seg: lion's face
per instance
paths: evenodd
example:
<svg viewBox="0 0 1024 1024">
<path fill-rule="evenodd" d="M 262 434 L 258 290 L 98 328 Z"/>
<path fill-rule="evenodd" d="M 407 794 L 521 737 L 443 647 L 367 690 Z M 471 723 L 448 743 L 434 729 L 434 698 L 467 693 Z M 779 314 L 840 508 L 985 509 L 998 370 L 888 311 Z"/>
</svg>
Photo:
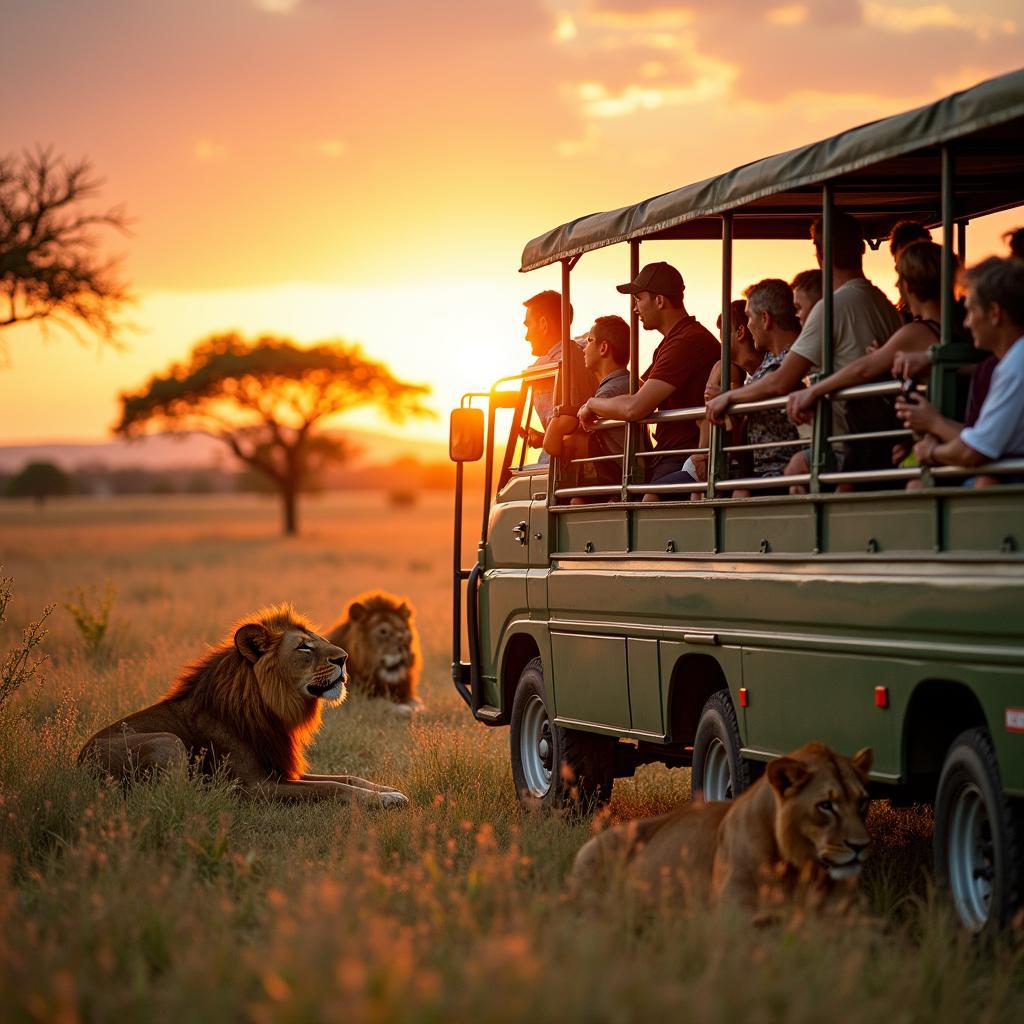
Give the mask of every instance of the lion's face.
<svg viewBox="0 0 1024 1024">
<path fill-rule="evenodd" d="M 866 787 L 873 758 L 871 748 L 864 748 L 850 759 L 835 753 L 820 743 L 811 743 L 792 754 L 769 763 L 766 773 L 776 799 L 775 839 L 784 859 L 794 867 L 801 868 L 812 862 L 821 865 L 833 879 L 853 878 L 859 874 L 870 841 L 865 822 L 870 802 Z"/>
<path fill-rule="evenodd" d="M 379 612 L 375 615 L 371 615 L 362 623 L 363 651 L 371 653 L 373 673 L 385 687 L 395 686 L 405 681 L 413 664 L 412 634 L 407 621 L 400 614 L 387 612 Z"/>
<path fill-rule="evenodd" d="M 345 696 L 347 653 L 310 630 L 302 627 L 286 628 L 279 633 L 255 622 L 239 628 L 235 636 L 235 644 L 240 653 L 253 664 L 255 673 L 265 692 L 282 688 L 299 697 L 341 702 Z"/>
</svg>

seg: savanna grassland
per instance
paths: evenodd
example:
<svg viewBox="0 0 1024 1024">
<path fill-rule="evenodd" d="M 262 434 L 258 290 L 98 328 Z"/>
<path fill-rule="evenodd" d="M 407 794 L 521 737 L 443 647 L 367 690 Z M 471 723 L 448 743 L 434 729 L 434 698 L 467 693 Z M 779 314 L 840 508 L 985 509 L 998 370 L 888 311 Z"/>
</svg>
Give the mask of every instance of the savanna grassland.
<svg viewBox="0 0 1024 1024">
<path fill-rule="evenodd" d="M 374 493 L 306 501 L 300 538 L 279 538 L 277 504 L 253 497 L 68 500 L 45 508 L 0 502 L 0 565 L 15 582 L 0 652 L 16 646 L 24 627 L 54 603 L 41 651 L 49 657 L 36 676 L 0 705 L 0 1017 L 4 1021 L 499 1021 L 616 1022 L 666 1020 L 769 1022 L 1007 1022 L 1024 1020 L 1024 938 L 1018 930 L 987 946 L 960 934 L 929 889 L 930 816 L 876 805 L 871 822 L 878 846 L 863 879 L 874 916 L 829 923 L 797 916 L 789 924 L 758 929 L 730 914 L 689 916 L 670 906 L 652 916 L 619 894 L 577 907 L 563 895 L 563 878 L 590 824 L 519 812 L 512 790 L 506 731 L 475 725 L 449 684 L 450 512 L 443 498 L 426 497 L 413 507 L 395 507 Z M 234 619 L 266 603 L 287 600 L 325 626 L 352 595 L 375 586 L 409 596 L 418 609 L 425 664 L 421 691 L 429 709 L 410 723 L 358 696 L 328 712 L 311 756 L 312 771 L 355 773 L 400 787 L 412 800 L 403 811 L 368 812 L 328 805 L 295 807 L 241 801 L 226 781 L 169 775 L 123 793 L 75 767 L 80 743 L 96 728 L 157 698 L 184 664 L 223 636 Z M 650 766 L 615 785 L 610 814 L 617 819 L 658 812 L 689 798 L 689 772 Z M 109 582 L 115 590 L 106 635 L 90 644 L 64 604 L 96 612 Z"/>
</svg>

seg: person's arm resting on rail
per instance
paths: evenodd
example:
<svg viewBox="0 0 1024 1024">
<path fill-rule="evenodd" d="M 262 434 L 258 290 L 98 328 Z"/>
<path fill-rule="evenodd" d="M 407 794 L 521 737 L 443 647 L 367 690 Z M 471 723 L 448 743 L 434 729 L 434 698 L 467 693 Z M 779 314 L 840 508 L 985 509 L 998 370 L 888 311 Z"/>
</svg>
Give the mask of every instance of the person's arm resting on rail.
<svg viewBox="0 0 1024 1024">
<path fill-rule="evenodd" d="M 811 422 L 814 416 L 814 407 L 819 399 L 838 390 L 871 382 L 892 370 L 897 354 L 915 346 L 929 346 L 934 340 L 934 334 L 919 324 L 909 324 L 899 330 L 878 348 L 869 352 L 804 390 L 790 394 L 787 404 L 787 414 L 792 423 Z"/>
<path fill-rule="evenodd" d="M 975 466 L 992 461 L 989 457 L 977 451 L 962 441 L 959 435 L 950 441 L 940 442 L 934 435 L 930 434 L 915 444 L 915 452 L 923 465 L 942 465 Z"/>
<path fill-rule="evenodd" d="M 575 415 L 556 413 L 552 418 L 544 434 L 542 448 L 550 455 L 558 457 L 562 456 L 567 436 L 572 434 L 578 429 L 579 424 Z"/>
<path fill-rule="evenodd" d="M 591 429 L 598 419 L 611 419 L 632 422 L 645 419 L 651 415 L 661 402 L 673 393 L 675 386 L 671 383 L 651 378 L 643 384 L 635 394 L 600 398 L 596 397 L 591 398 L 580 408 L 579 419 L 585 429 Z"/>
<path fill-rule="evenodd" d="M 762 400 L 784 396 L 793 391 L 814 365 L 811 361 L 791 350 L 784 358 L 778 369 L 747 385 L 721 394 L 707 403 L 707 417 L 712 423 L 722 424 L 729 407 L 735 403 Z"/>
</svg>

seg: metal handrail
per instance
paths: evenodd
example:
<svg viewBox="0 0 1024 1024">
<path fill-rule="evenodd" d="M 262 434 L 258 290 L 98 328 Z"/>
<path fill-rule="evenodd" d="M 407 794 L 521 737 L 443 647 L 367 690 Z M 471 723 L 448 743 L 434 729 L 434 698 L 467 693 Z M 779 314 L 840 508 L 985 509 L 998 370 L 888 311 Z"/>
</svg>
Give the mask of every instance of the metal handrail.
<svg viewBox="0 0 1024 1024">
<path fill-rule="evenodd" d="M 826 440 L 831 443 L 888 438 L 904 438 L 913 436 L 913 431 L 906 429 L 895 429 L 891 430 L 830 435 Z"/>
<path fill-rule="evenodd" d="M 798 437 L 790 440 L 764 442 L 753 444 L 723 446 L 722 452 L 736 452 L 762 450 L 769 450 L 779 448 L 800 446 L 809 447 L 809 438 Z"/>
<path fill-rule="evenodd" d="M 771 488 L 776 487 L 808 484 L 810 480 L 810 474 L 797 474 L 790 476 L 740 478 L 731 480 L 716 481 L 716 488 L 722 490 Z"/>
<path fill-rule="evenodd" d="M 918 479 L 923 475 L 920 467 L 897 467 L 890 469 L 823 472 L 818 477 L 823 484 L 876 483 Z M 945 466 L 930 467 L 932 478 L 958 478 L 977 475 L 1004 475 L 1024 472 L 1024 458 L 997 461 L 973 467 Z M 750 477 L 716 481 L 716 487 L 722 491 L 767 489 L 782 486 L 806 486 L 810 481 L 810 473 L 779 477 Z M 828 401 L 891 396 L 902 394 L 902 382 L 893 380 L 853 386 L 841 389 L 822 397 Z M 636 423 L 648 425 L 699 420 L 706 416 L 706 407 L 693 407 L 652 413 Z M 705 481 L 689 484 L 630 484 L 625 487 L 626 494 L 658 493 L 662 494 L 704 492 L 708 486 Z M 910 429 L 889 430 L 827 435 L 828 444 L 884 439 L 908 439 L 914 436 Z M 790 440 L 724 446 L 722 450 L 727 453 L 749 452 L 808 446 L 808 438 L 796 438 Z M 750 402 L 735 403 L 728 408 L 730 413 L 742 414 L 786 408 L 789 395 Z M 618 485 L 598 485 L 555 489 L 554 497 L 621 495 L 624 489 Z M 527 382 L 552 376 L 557 370 L 557 364 L 549 364 L 517 375 L 502 378 L 493 385 L 492 392 L 502 384 Z M 709 455 L 709 447 L 688 449 L 656 449 L 634 453 L 637 459 L 654 458 L 669 455 Z M 623 461 L 624 453 L 569 460 L 573 465 Z M 603 419 L 594 425 L 594 430 L 608 430 L 626 427 L 626 420 Z"/>
<path fill-rule="evenodd" d="M 637 458 L 653 458 L 668 455 L 685 455 L 690 456 L 700 454 L 708 454 L 709 449 L 705 447 L 701 448 L 679 449 L 656 449 L 635 453 Z"/>
<path fill-rule="evenodd" d="M 691 492 L 703 492 L 707 490 L 707 482 L 698 481 L 690 484 L 682 482 L 674 484 L 646 484 L 628 485 L 626 489 L 628 493 L 654 493 Z"/>
<path fill-rule="evenodd" d="M 621 494 L 622 489 L 620 485 L 590 485 L 586 486 L 555 489 L 554 493 L 555 497 L 570 496 L 595 496 L 608 494 L 617 496 Z"/>
<path fill-rule="evenodd" d="M 936 477 L 955 476 L 998 475 L 1013 473 L 1024 473 L 1024 457 L 1013 457 L 971 467 L 961 466 L 936 466 L 930 468 L 931 475 Z"/>
</svg>

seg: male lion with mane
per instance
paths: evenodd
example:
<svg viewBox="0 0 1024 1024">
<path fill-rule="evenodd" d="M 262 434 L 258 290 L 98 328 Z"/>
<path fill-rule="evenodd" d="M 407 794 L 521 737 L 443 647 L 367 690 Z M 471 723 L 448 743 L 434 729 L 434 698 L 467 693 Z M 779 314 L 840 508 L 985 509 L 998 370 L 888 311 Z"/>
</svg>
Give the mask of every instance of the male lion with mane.
<svg viewBox="0 0 1024 1024">
<path fill-rule="evenodd" d="M 733 802 L 695 803 L 659 817 L 637 820 L 612 828 L 592 838 L 579 850 L 569 877 L 570 888 L 578 895 L 620 877 L 644 896 L 656 901 L 680 899 L 689 904 L 728 903 L 755 911 L 764 909 L 765 900 L 792 902 L 800 895 L 819 908 L 828 901 L 838 910 L 850 904 L 870 839 L 864 822 L 869 802 L 866 786 L 874 755 L 868 747 L 848 759 L 818 742 L 811 742 L 785 757 L 768 762 L 764 775 Z"/>
<path fill-rule="evenodd" d="M 348 667 L 351 687 L 369 696 L 386 698 L 397 705 L 396 710 L 407 715 L 423 708 L 416 692 L 421 663 L 419 640 L 414 621 L 414 613 L 408 602 L 382 591 L 366 592 L 349 602 L 341 617 L 327 633 L 328 640 L 344 647 L 349 655 Z"/>
<path fill-rule="evenodd" d="M 295 801 L 339 800 L 381 807 L 406 805 L 408 799 L 398 791 L 354 776 L 309 775 L 303 752 L 320 726 L 323 701 L 340 703 L 346 698 L 346 652 L 317 634 L 307 620 L 286 605 L 268 607 L 240 621 L 230 635 L 200 659 L 185 667 L 167 694 L 155 704 L 111 724 L 90 738 L 78 756 L 79 763 L 94 763 L 115 777 L 128 778 L 134 773 L 181 766 L 188 759 L 200 759 L 203 772 L 210 773 L 222 762 L 248 795 Z"/>
</svg>

